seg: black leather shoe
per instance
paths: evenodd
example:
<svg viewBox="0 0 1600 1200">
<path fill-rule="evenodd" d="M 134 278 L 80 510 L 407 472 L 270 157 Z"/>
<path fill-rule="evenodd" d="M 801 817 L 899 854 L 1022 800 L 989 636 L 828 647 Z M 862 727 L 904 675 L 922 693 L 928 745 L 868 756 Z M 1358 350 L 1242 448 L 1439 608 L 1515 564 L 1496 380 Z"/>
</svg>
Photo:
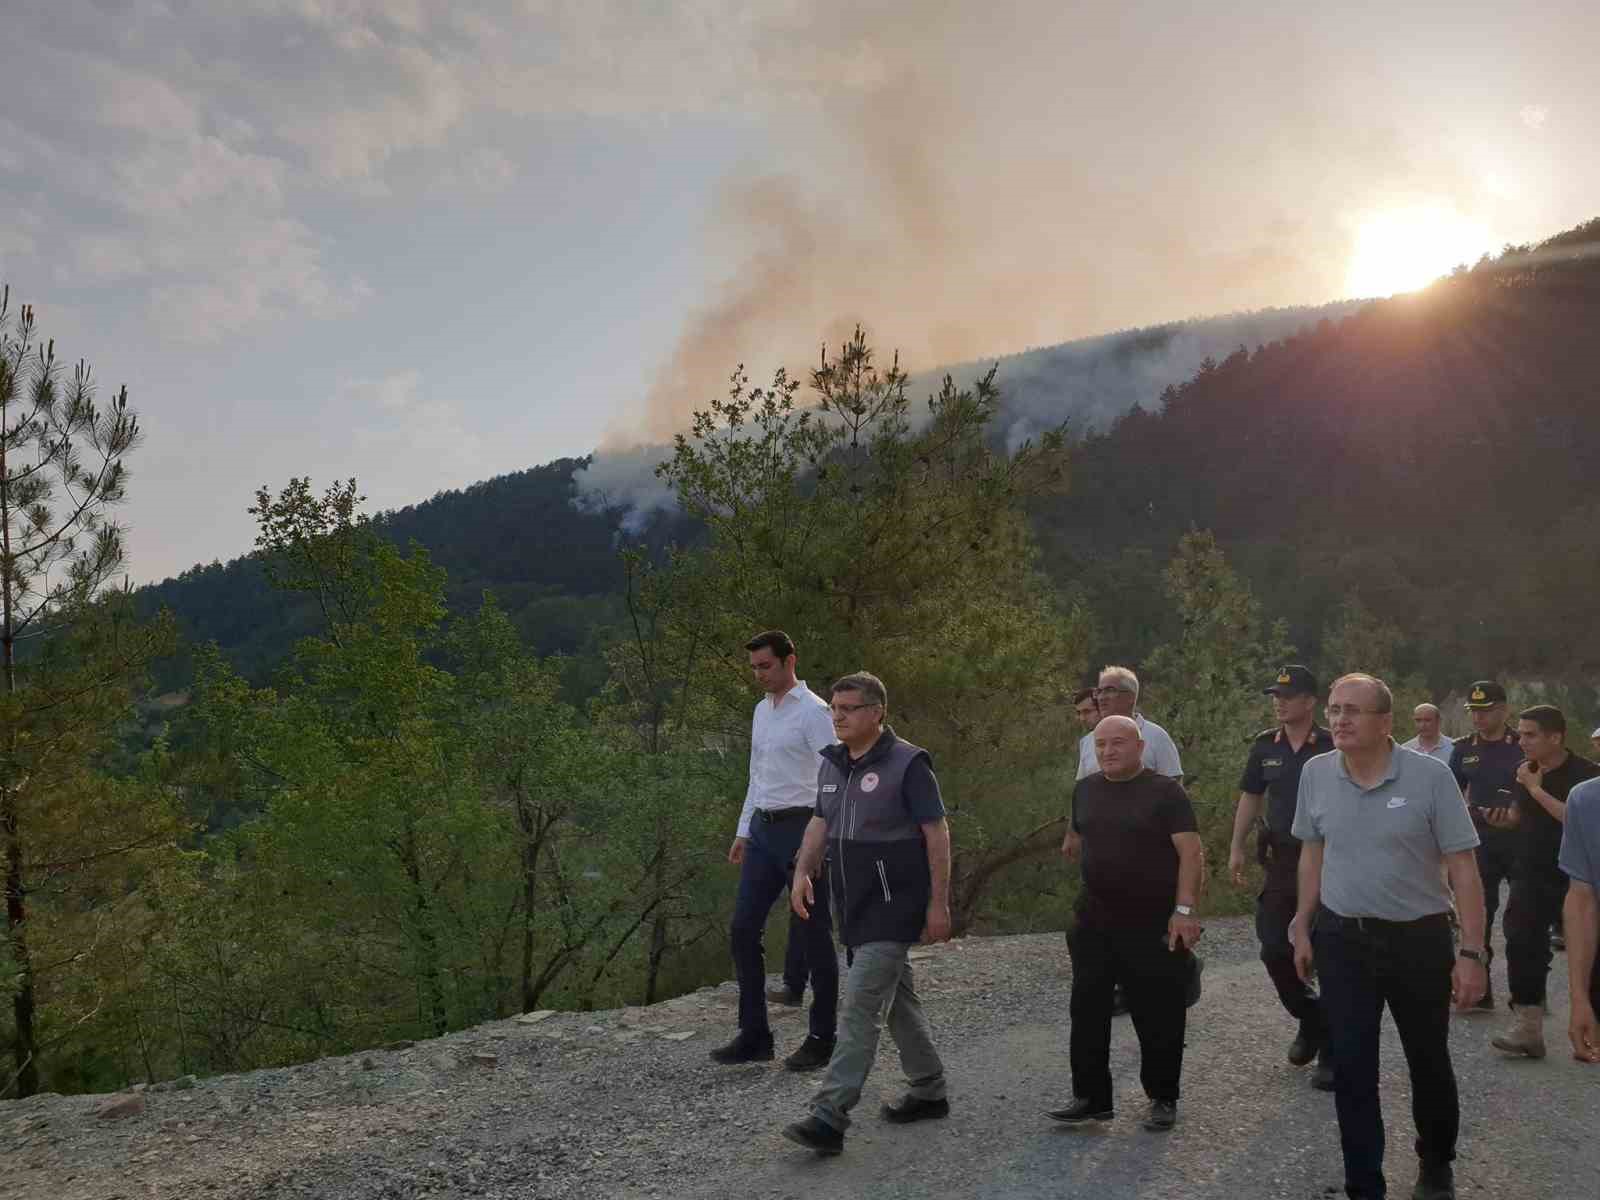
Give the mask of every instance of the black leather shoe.
<svg viewBox="0 0 1600 1200">
<path fill-rule="evenodd" d="M 1412 1194 L 1414 1200 L 1456 1200 L 1457 1195 L 1453 1179 L 1453 1168 L 1448 1164 L 1434 1166 L 1424 1166 L 1419 1169 L 1419 1175 Z"/>
<path fill-rule="evenodd" d="M 1163 1132 L 1170 1131 L 1176 1123 L 1177 1107 L 1175 1102 L 1156 1100 L 1151 1102 L 1149 1112 L 1143 1123 L 1144 1129 L 1154 1132 Z"/>
<path fill-rule="evenodd" d="M 793 1072 L 804 1072 L 814 1070 L 827 1065 L 831 1058 L 834 1047 L 834 1041 L 825 1041 L 817 1037 L 808 1035 L 797 1050 L 786 1057 L 784 1063 L 786 1069 Z"/>
<path fill-rule="evenodd" d="M 786 987 L 770 988 L 766 993 L 766 998 L 769 1002 L 788 1007 L 795 1007 L 801 1005 L 803 1001 L 803 991 L 791 991 Z"/>
<path fill-rule="evenodd" d="M 842 1152 L 845 1135 L 813 1115 L 785 1127 L 782 1132 L 783 1136 L 790 1141 L 824 1155 L 836 1155 Z"/>
<path fill-rule="evenodd" d="M 762 1039 L 741 1033 L 729 1043 L 710 1051 L 710 1058 L 717 1063 L 727 1065 L 772 1060 L 774 1056 L 773 1043 L 770 1035 Z"/>
<path fill-rule="evenodd" d="M 1302 1020 L 1297 1033 L 1288 1050 L 1287 1059 L 1291 1065 L 1298 1067 L 1308 1064 L 1317 1056 L 1321 1040 L 1314 1027 Z"/>
<path fill-rule="evenodd" d="M 1318 1053 L 1317 1062 L 1311 1077 L 1311 1085 L 1314 1089 L 1325 1092 L 1331 1092 L 1335 1090 L 1334 1070 L 1328 1055 L 1324 1051 Z"/>
<path fill-rule="evenodd" d="M 1055 1121 L 1065 1124 L 1079 1124 L 1091 1121 L 1101 1122 L 1111 1120 L 1115 1113 L 1110 1102 L 1102 1103 L 1081 1098 L 1077 1098 L 1064 1107 L 1047 1111 L 1045 1115 Z"/>
<path fill-rule="evenodd" d="M 946 1118 L 949 1113 L 949 1104 L 947 1099 L 942 1098 L 935 1100 L 918 1098 L 908 1094 L 893 1104 L 883 1104 L 881 1111 L 883 1118 L 891 1123 L 906 1124 L 922 1120 Z"/>
</svg>

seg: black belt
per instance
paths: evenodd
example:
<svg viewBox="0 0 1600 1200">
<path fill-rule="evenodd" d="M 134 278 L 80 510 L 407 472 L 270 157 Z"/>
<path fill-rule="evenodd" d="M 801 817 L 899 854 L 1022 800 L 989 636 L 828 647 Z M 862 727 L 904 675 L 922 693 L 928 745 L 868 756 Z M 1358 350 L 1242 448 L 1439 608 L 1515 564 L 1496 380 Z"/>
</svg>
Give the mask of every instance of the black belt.
<svg viewBox="0 0 1600 1200">
<path fill-rule="evenodd" d="M 1320 904 L 1315 917 L 1315 924 L 1320 927 L 1369 932 L 1391 932 L 1424 931 L 1434 927 L 1448 928 L 1448 913 L 1442 912 L 1407 921 L 1398 921 L 1369 917 L 1345 917 Z"/>
<path fill-rule="evenodd" d="M 814 814 L 814 809 L 810 807 L 789 807 L 787 808 L 770 810 L 762 809 L 757 809 L 757 815 L 762 822 L 769 824 L 775 824 L 804 818 L 809 820 Z"/>
</svg>

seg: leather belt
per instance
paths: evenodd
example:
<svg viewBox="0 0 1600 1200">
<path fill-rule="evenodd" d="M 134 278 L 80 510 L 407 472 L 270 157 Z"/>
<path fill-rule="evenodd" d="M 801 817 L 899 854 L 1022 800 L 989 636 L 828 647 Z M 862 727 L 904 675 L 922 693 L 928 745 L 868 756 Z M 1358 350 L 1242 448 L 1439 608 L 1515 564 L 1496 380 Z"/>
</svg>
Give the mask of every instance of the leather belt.
<svg viewBox="0 0 1600 1200">
<path fill-rule="evenodd" d="M 814 814 L 813 807 L 795 807 L 769 810 L 763 809 L 757 810 L 757 815 L 762 822 L 769 824 L 774 824 L 801 819 L 810 819 Z"/>
</svg>

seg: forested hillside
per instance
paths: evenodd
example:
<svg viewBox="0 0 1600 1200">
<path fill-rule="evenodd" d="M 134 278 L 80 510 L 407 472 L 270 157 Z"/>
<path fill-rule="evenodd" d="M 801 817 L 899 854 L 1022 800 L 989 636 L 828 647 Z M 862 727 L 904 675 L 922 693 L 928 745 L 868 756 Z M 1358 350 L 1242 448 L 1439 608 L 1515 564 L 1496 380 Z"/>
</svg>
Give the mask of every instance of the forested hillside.
<svg viewBox="0 0 1600 1200">
<path fill-rule="evenodd" d="M 1420 671 L 1440 689 L 1492 674 L 1583 681 L 1600 676 L 1600 641 L 1593 634 L 1600 585 L 1600 269 L 1598 220 L 1533 248 L 1517 248 L 1416 294 L 1376 303 L 1345 319 L 1264 347 L 1244 347 L 1166 392 L 1152 411 L 1135 410 L 1078 449 L 1070 492 L 1034 508 L 1034 519 L 1052 574 L 1081 588 L 1102 623 L 1106 654 L 1136 659 L 1162 634 L 1158 573 L 1177 537 L 1190 528 L 1210 529 L 1306 657 L 1314 657 L 1331 616 L 1351 593 L 1404 632 L 1398 667 Z"/>
</svg>

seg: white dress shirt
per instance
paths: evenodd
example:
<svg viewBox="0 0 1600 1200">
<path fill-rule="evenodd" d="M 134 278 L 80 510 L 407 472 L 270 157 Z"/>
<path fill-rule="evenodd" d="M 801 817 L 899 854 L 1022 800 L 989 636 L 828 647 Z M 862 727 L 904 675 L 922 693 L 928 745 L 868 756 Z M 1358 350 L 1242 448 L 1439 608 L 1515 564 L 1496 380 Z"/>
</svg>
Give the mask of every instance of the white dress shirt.
<svg viewBox="0 0 1600 1200">
<path fill-rule="evenodd" d="M 1452 738 L 1441 734 L 1437 745 L 1430 749 L 1424 748 L 1420 742 L 1420 737 L 1415 737 L 1402 744 L 1402 748 L 1433 757 L 1448 765 L 1451 760 L 1454 742 Z"/>
<path fill-rule="evenodd" d="M 836 741 L 829 706 L 809 689 L 804 681 L 799 681 L 774 704 L 772 696 L 763 697 L 756 705 L 753 715 L 748 789 L 736 832 L 738 837 L 748 838 L 755 811 L 815 806 L 820 750 Z"/>
<path fill-rule="evenodd" d="M 1183 773 L 1179 754 L 1173 739 L 1162 727 L 1137 713 L 1133 716 L 1144 743 L 1142 755 L 1142 764 L 1161 775 L 1181 779 Z M 1076 778 L 1080 780 L 1098 771 L 1099 767 L 1093 739 L 1093 730 L 1081 737 L 1079 748 L 1079 764 Z"/>
</svg>

